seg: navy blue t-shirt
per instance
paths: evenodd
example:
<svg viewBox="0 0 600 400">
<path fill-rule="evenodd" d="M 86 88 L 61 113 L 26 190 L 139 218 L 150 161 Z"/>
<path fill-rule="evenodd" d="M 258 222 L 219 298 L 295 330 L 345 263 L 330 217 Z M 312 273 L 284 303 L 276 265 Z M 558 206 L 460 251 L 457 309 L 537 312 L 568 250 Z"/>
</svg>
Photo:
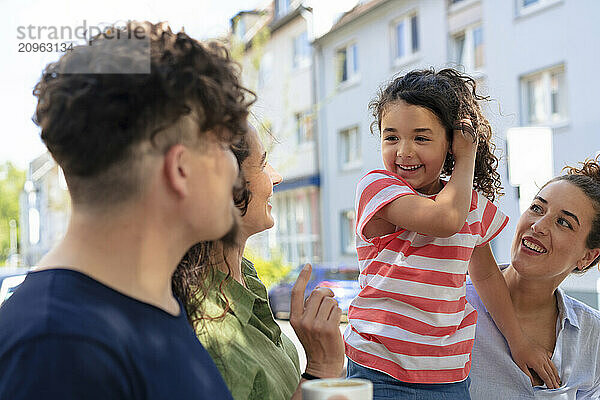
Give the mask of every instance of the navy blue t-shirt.
<svg viewBox="0 0 600 400">
<path fill-rule="evenodd" d="M 189 400 L 212 399 L 231 399 L 231 395 L 215 365 L 189 325 L 182 306 L 180 316 L 173 316 L 158 308 L 124 295 L 79 272 L 63 269 L 53 269 L 30 273 L 22 284 L 0 309 L 0 399 L 146 399 L 182 399 Z"/>
</svg>

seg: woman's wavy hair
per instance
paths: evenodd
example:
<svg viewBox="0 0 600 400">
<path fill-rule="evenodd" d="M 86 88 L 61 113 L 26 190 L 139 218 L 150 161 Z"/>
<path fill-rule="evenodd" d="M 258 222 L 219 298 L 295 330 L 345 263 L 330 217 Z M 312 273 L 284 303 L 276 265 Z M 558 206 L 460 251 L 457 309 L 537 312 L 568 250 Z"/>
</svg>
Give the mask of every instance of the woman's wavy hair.
<svg viewBox="0 0 600 400">
<path fill-rule="evenodd" d="M 586 239 L 586 247 L 589 249 L 600 248 L 600 154 L 594 159 L 586 159 L 583 163 L 579 163 L 581 168 L 571 166 L 567 166 L 562 169 L 566 174 L 553 178 L 544 185 L 542 189 L 551 183 L 559 181 L 566 181 L 578 187 L 590 200 L 596 213 L 593 220 L 591 229 Z M 591 267 L 597 264 L 600 260 L 600 255 L 586 268 L 582 270 L 575 269 L 572 273 L 584 273 Z"/>
<path fill-rule="evenodd" d="M 241 68 L 231 57 L 227 49 L 217 42 L 203 43 L 191 38 L 185 32 L 173 33 L 167 23 L 128 22 L 125 28 L 113 28 L 112 38 L 103 33 L 94 37 L 88 45 L 77 46 L 55 62 L 48 65 L 33 92 L 39 99 L 34 120 L 42 129 L 41 137 L 51 153 L 63 170 L 74 202 L 105 204 L 112 204 L 130 198 L 140 191 L 140 179 L 145 169 L 139 162 L 144 151 L 139 146 L 148 142 L 152 151 L 165 153 L 174 144 L 199 139 L 201 144 L 206 132 L 213 132 L 222 143 L 234 144 L 246 134 L 249 108 L 255 100 L 254 93 L 242 86 L 240 75 Z M 193 118 L 197 131 L 182 128 L 177 124 L 186 116 Z M 133 32 L 138 39 L 141 33 L 148 45 L 137 45 L 131 40 L 113 38 L 118 37 L 126 38 Z M 147 66 L 150 73 L 122 73 Z"/>
<path fill-rule="evenodd" d="M 497 171 L 498 159 L 495 154 L 496 147 L 492 140 L 492 130 L 489 122 L 483 115 L 479 102 L 490 98 L 476 93 L 476 83 L 472 78 L 448 67 L 437 72 L 433 69 L 425 70 L 416 70 L 395 78 L 383 88 L 379 90 L 377 96 L 368 104 L 374 119 L 370 127 L 371 132 L 381 132 L 381 120 L 383 114 L 391 104 L 400 100 L 412 105 L 425 107 L 436 115 L 446 130 L 447 139 L 451 143 L 453 135 L 453 127 L 458 120 L 465 119 L 470 120 L 479 140 L 476 157 L 473 187 L 491 201 L 502 195 L 501 177 Z M 453 154 L 447 153 L 442 175 L 450 176 L 453 170 L 455 161 Z"/>
</svg>

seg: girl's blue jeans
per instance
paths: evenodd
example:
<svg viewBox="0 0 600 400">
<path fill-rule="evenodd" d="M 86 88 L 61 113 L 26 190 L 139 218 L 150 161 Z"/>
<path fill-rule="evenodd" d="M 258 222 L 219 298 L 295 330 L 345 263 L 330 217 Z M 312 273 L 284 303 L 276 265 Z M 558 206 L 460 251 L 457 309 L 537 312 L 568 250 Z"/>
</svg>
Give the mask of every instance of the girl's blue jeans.
<svg viewBox="0 0 600 400">
<path fill-rule="evenodd" d="M 373 385 L 373 400 L 403 399 L 414 400 L 470 400 L 469 388 L 470 384 L 470 378 L 460 382 L 444 384 L 419 384 L 402 382 L 382 372 L 362 366 L 348 359 L 347 374 L 347 378 L 358 378 L 367 379 L 371 381 Z"/>
</svg>

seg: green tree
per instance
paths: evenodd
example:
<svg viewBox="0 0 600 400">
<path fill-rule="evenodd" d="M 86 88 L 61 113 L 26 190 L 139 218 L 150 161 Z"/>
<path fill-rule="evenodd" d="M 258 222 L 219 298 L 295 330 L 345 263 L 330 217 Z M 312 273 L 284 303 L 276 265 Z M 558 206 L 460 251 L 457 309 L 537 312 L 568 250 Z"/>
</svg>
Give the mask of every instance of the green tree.
<svg viewBox="0 0 600 400">
<path fill-rule="evenodd" d="M 259 256 L 258 253 L 247 247 L 244 252 L 244 256 L 254 264 L 258 276 L 266 287 L 268 289 L 274 284 L 278 282 L 288 274 L 292 270 L 292 266 L 284 263 L 282 253 L 275 251 L 271 251 L 271 258 L 268 260 Z"/>
<path fill-rule="evenodd" d="M 0 165 L 0 265 L 4 265 L 9 254 L 10 248 L 10 221 L 13 220 L 17 221 L 17 238 L 19 234 L 18 222 L 19 220 L 19 196 L 22 190 L 26 177 L 25 171 L 18 169 L 15 165 L 10 162 L 6 162 Z"/>
</svg>

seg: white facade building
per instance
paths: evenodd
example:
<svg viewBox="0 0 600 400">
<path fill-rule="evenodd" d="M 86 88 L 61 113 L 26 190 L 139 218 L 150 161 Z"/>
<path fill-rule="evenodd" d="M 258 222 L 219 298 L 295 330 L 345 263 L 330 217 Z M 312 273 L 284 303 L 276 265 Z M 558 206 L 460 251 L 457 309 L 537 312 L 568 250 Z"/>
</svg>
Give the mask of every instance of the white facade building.
<svg viewBox="0 0 600 400">
<path fill-rule="evenodd" d="M 534 182 L 539 169 L 546 168 L 551 170 L 551 175 L 558 175 L 566 164 L 573 165 L 587 158 L 596 156 L 600 150 L 600 114 L 595 109 L 595 100 L 600 90 L 597 68 L 600 63 L 600 53 L 598 43 L 600 28 L 597 17 L 600 13 L 600 2 L 592 0 L 531 0 L 503 1 L 483 0 L 482 5 L 486 50 L 486 70 L 490 93 L 498 102 L 501 108 L 501 115 L 497 108 L 492 123 L 504 140 L 508 130 L 514 127 L 546 127 L 549 135 L 544 139 L 550 144 L 543 147 L 543 142 L 527 148 L 528 157 L 510 159 L 511 169 L 524 171 L 532 178 L 518 190 L 525 198 L 521 200 L 528 204 L 532 193 L 542 181 Z M 597 290 L 600 279 L 599 268 L 595 267 L 583 276 L 571 276 L 562 284 L 570 293 L 595 307 L 599 306 Z M 515 199 L 511 223 L 501 240 L 511 236 L 518 217 L 518 192 L 505 181 L 507 192 L 512 191 Z M 527 137 L 512 136 L 510 146 L 521 147 L 521 141 L 527 142 Z M 541 160 L 535 164 L 527 163 L 531 159 Z M 528 134 L 527 128 L 520 133 Z"/>
<path fill-rule="evenodd" d="M 68 225 L 70 214 L 70 199 L 62 172 L 49 153 L 46 152 L 32 161 L 27 172 L 27 179 L 20 197 L 20 227 L 21 231 L 20 240 L 21 262 L 26 266 L 33 266 L 63 237 Z"/>
<path fill-rule="evenodd" d="M 421 1 L 375 0 L 360 4 L 343 16 L 333 28 L 314 43 L 316 64 L 319 146 L 322 183 L 322 220 L 324 259 L 356 264 L 356 251 L 354 245 L 354 201 L 356 184 L 367 171 L 382 167 L 378 134 L 371 135 L 369 127 L 373 120 L 368 109 L 368 104 L 380 86 L 398 72 L 427 67 L 443 65 L 446 61 L 446 34 L 447 18 L 444 0 Z"/>
<path fill-rule="evenodd" d="M 492 125 L 500 161 L 498 171 L 502 177 L 505 194 L 499 201 L 500 208 L 512 219 L 503 233 L 491 243 L 498 262 L 504 263 L 510 261 L 510 244 L 519 215 L 519 207 L 529 203 L 533 194 L 548 176 L 558 175 L 565 164 L 573 164 L 600 153 L 600 114 L 593 108 L 595 96 L 600 90 L 596 67 L 600 62 L 597 41 L 600 36 L 600 26 L 592 16 L 600 14 L 600 3 L 592 0 L 424 0 L 373 0 L 360 3 L 314 43 L 315 52 L 320 168 L 321 172 L 323 259 L 334 261 L 357 262 L 354 247 L 354 198 L 356 183 L 367 170 L 381 167 L 378 135 L 369 134 L 369 126 L 373 119 L 367 108 L 377 89 L 394 75 L 418 68 L 457 66 L 476 78 L 482 92 L 492 98 L 483 108 Z M 600 272 L 595 268 L 582 277 L 571 277 L 563 284 L 570 293 L 596 307 L 599 303 L 596 288 L 600 286 Z"/>
<path fill-rule="evenodd" d="M 258 99 L 252 109 L 259 131 L 270 132 L 275 140 L 266 135 L 262 135 L 268 151 L 268 160 L 283 177 L 283 182 L 275 187 L 272 203 L 277 228 L 252 237 L 248 244 L 267 258 L 272 250 L 277 249 L 283 253 L 284 260 L 294 264 L 310 261 L 320 261 L 322 257 L 320 226 L 320 179 L 317 159 L 316 134 L 314 125 L 312 49 L 309 42 L 312 38 L 312 9 L 299 1 L 277 0 L 266 10 L 239 13 L 232 20 L 233 36 L 242 39 L 244 47 L 242 59 L 243 71 L 243 83 L 257 93 Z"/>
</svg>

